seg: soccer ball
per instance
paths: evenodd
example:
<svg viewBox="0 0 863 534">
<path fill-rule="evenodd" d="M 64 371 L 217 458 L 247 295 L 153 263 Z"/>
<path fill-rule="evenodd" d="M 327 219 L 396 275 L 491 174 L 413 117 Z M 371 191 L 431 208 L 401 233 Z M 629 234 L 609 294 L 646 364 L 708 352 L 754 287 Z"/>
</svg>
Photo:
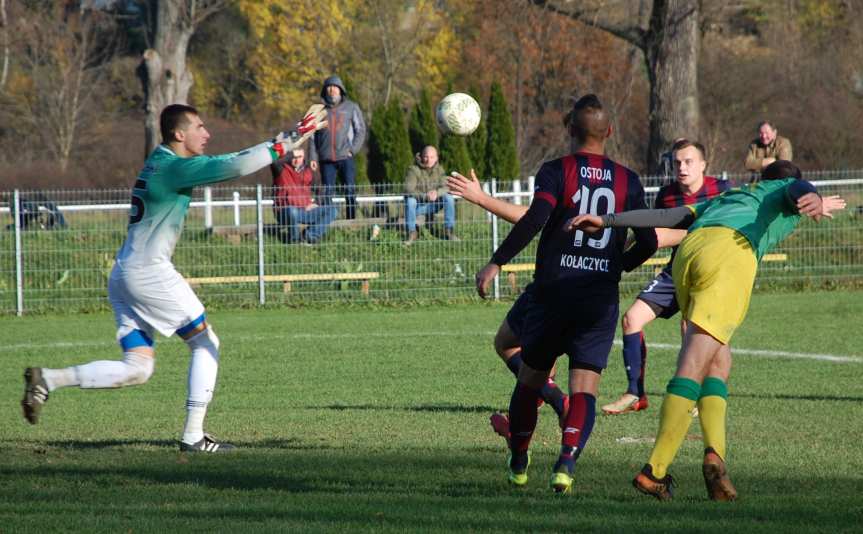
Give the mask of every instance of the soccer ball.
<svg viewBox="0 0 863 534">
<path fill-rule="evenodd" d="M 466 93 L 452 93 L 442 99 L 436 109 L 436 120 L 440 129 L 444 132 L 462 136 L 471 135 L 479 125 L 481 117 L 481 108 L 475 99 Z"/>
</svg>

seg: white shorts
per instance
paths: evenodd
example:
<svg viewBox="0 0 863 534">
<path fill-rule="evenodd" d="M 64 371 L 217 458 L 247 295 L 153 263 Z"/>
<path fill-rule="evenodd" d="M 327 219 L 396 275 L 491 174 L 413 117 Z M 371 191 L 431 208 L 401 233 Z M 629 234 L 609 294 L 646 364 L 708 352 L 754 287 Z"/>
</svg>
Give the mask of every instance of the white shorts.
<svg viewBox="0 0 863 534">
<path fill-rule="evenodd" d="M 109 278 L 108 289 L 109 301 L 114 311 L 118 341 L 134 330 L 141 330 L 152 338 L 154 330 L 168 337 L 205 313 L 204 307 L 184 278 L 178 273 L 170 263 L 153 265 L 145 267 L 123 268 L 118 262 L 114 266 Z"/>
</svg>

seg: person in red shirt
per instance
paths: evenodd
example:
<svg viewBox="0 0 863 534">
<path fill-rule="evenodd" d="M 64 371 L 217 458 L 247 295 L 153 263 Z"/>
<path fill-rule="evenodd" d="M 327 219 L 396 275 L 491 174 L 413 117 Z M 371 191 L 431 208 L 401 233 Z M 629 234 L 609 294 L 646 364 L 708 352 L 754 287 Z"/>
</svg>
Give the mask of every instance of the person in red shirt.
<svg viewBox="0 0 863 534">
<path fill-rule="evenodd" d="M 313 172 L 305 163 L 305 153 L 303 149 L 296 149 L 292 151 L 290 160 L 282 159 L 271 165 L 273 176 L 274 213 L 279 225 L 288 229 L 288 238 L 291 243 L 302 242 L 316 244 L 322 239 L 328 228 L 337 215 L 336 207 L 332 205 L 318 206 L 312 195 Z M 301 225 L 305 225 L 305 231 L 301 230 Z"/>
</svg>

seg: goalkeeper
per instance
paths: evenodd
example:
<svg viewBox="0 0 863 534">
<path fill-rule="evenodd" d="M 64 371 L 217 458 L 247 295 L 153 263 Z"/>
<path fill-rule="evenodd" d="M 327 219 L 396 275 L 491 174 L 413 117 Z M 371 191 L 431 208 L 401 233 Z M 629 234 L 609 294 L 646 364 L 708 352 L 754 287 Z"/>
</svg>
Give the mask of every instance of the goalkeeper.
<svg viewBox="0 0 863 534">
<path fill-rule="evenodd" d="M 214 156 L 203 155 L 210 136 L 194 107 L 176 104 L 166 107 L 160 114 L 160 127 L 163 141 L 147 159 L 133 186 L 127 237 L 118 252 L 108 283 L 108 296 L 114 312 L 117 330 L 116 338 L 123 352 L 123 360 L 102 360 L 60 369 L 32 367 L 25 369 L 25 390 L 22 406 L 25 418 L 32 424 L 37 423 L 41 410 L 51 391 L 64 387 L 77 386 L 83 389 L 116 388 L 146 383 L 153 373 L 155 362 L 154 331 L 168 337 L 175 333 L 185 341 L 191 351 L 185 426 L 179 447 L 182 452 L 221 452 L 234 448 L 230 444 L 220 443 L 203 431 L 203 422 L 216 382 L 219 358 L 219 340 L 206 319 L 203 306 L 187 282 L 175 269 L 171 261 L 195 186 L 216 183 L 249 174 L 269 165 L 307 140 L 317 130 L 327 126 L 322 105 L 313 106 L 297 126 L 298 130 L 239 152 Z"/>
<path fill-rule="evenodd" d="M 687 327 L 674 376 L 668 384 L 662 406 L 656 442 L 648 462 L 632 483 L 640 491 L 666 501 L 672 497 L 673 480 L 667 471 L 684 439 L 691 421 L 689 411 L 698 404 L 705 448 L 703 474 L 709 499 L 723 501 L 734 500 L 737 494 L 725 469 L 727 383 L 731 367 L 730 341 L 736 328 L 741 324 L 747 311 L 758 263 L 763 256 L 793 231 L 804 214 L 818 221 L 846 205 L 840 197 L 821 197 L 813 184 L 801 179 L 800 169 L 783 159 L 765 167 L 759 181 L 746 187 L 731 190 L 713 199 L 696 205 L 660 210 L 641 210 L 601 216 L 582 215 L 565 222 L 566 229 L 594 232 L 606 227 L 649 227 L 688 228 L 689 232 L 681 244 L 673 263 L 676 296 Z"/>
</svg>

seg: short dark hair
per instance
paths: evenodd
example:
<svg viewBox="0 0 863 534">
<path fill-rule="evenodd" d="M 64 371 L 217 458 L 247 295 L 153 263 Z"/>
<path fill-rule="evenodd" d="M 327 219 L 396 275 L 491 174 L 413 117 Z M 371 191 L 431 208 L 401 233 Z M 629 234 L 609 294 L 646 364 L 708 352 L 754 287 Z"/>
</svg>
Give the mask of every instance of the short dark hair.
<svg viewBox="0 0 863 534">
<path fill-rule="evenodd" d="M 160 130 L 163 143 L 169 143 L 176 140 L 175 135 L 176 131 L 181 129 L 186 126 L 191 122 L 188 115 L 198 115 L 198 111 L 192 106 L 181 104 L 172 104 L 165 107 L 160 114 Z"/>
<path fill-rule="evenodd" d="M 575 102 L 566 122 L 570 130 L 570 134 L 580 142 L 584 141 L 589 137 L 599 140 L 604 139 L 608 131 L 609 123 L 609 118 L 599 98 L 594 94 L 587 94 Z"/>
<path fill-rule="evenodd" d="M 760 180 L 773 180 L 791 178 L 802 179 L 802 172 L 796 165 L 789 161 L 785 160 L 777 160 L 763 169 L 761 175 Z"/>
<path fill-rule="evenodd" d="M 672 147 L 672 153 L 686 148 L 693 147 L 697 149 L 701 155 L 703 160 L 707 161 L 706 149 L 700 142 L 694 141 L 689 140 L 684 138 L 677 141 Z"/>
</svg>

